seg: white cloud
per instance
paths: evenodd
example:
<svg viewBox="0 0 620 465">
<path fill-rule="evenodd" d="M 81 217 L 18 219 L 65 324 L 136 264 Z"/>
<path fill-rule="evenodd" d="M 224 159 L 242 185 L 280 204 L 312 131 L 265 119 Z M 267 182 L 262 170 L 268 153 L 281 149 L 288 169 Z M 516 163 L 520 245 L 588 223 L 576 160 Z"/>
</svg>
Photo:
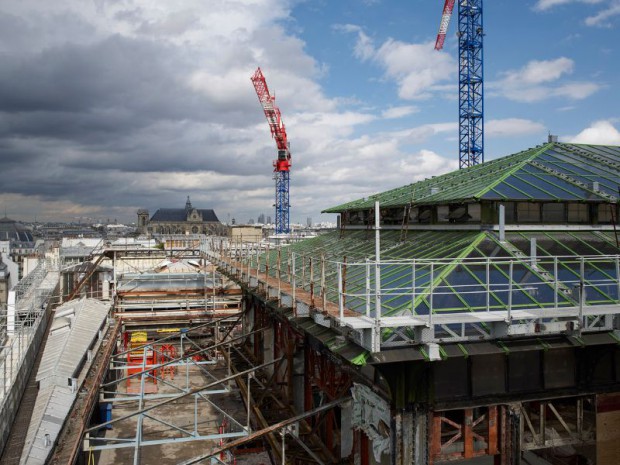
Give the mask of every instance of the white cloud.
<svg viewBox="0 0 620 465">
<path fill-rule="evenodd" d="M 562 57 L 554 60 L 531 61 L 526 64 L 522 69 L 517 72 L 513 72 L 507 76 L 506 80 L 520 81 L 529 84 L 537 84 L 554 81 L 558 79 L 564 74 L 569 74 L 573 72 L 574 66 L 574 61 L 565 57 Z"/>
<path fill-rule="evenodd" d="M 520 69 L 506 71 L 500 74 L 500 80 L 488 83 L 487 87 L 491 95 L 499 95 L 514 101 L 527 102 L 535 102 L 554 97 L 561 97 L 575 100 L 579 100 L 589 97 L 601 88 L 599 84 L 592 82 L 575 81 L 565 82 L 558 82 L 564 77 L 572 73 L 575 66 L 573 60 L 565 57 L 561 57 L 553 60 L 532 60 Z"/>
<path fill-rule="evenodd" d="M 386 76 L 396 81 L 399 87 L 399 97 L 406 99 L 420 99 L 430 97 L 433 86 L 452 78 L 457 70 L 456 62 L 448 53 L 434 50 L 434 42 L 430 41 L 425 43 L 411 44 L 389 39 L 376 51 L 374 59 L 384 67 Z"/>
<path fill-rule="evenodd" d="M 485 136 L 490 137 L 509 137 L 543 133 L 546 129 L 544 125 L 530 120 L 515 118 L 506 118 L 508 119 L 494 120 L 490 120 L 485 123 Z"/>
<path fill-rule="evenodd" d="M 412 106 L 399 106 L 397 107 L 391 107 L 387 109 L 382 112 L 382 117 L 385 119 L 395 119 L 410 115 L 419 111 L 418 107 Z"/>
<path fill-rule="evenodd" d="M 354 48 L 354 56 L 362 61 L 366 61 L 372 58 L 375 53 L 375 47 L 373 41 L 363 30 L 360 26 L 352 24 L 338 24 L 333 26 L 333 29 L 345 33 L 352 33 L 357 34 L 357 39 Z"/>
<path fill-rule="evenodd" d="M 395 81 L 398 86 L 398 94 L 400 98 L 408 100 L 425 99 L 430 97 L 435 89 L 446 81 L 451 80 L 457 72 L 456 60 L 448 53 L 434 50 L 434 41 L 419 43 L 408 43 L 388 38 L 381 46 L 377 47 L 369 36 L 357 25 L 348 24 L 335 26 L 336 30 L 344 32 L 357 34 L 357 39 L 354 48 L 354 56 L 363 61 L 371 60 L 380 65 L 384 72 L 385 78 Z"/>
<path fill-rule="evenodd" d="M 556 6 L 565 4 L 574 3 L 580 3 L 595 4 L 600 3 L 605 0 L 539 0 L 533 8 L 538 11 L 542 11 L 550 9 Z"/>
<path fill-rule="evenodd" d="M 389 132 L 389 135 L 397 138 L 408 144 L 425 142 L 425 141 L 434 136 L 442 134 L 447 134 L 449 139 L 451 134 L 456 138 L 458 134 L 458 122 L 448 122 L 446 123 L 433 123 L 427 124 L 400 131 Z"/>
<path fill-rule="evenodd" d="M 614 127 L 609 120 L 602 120 L 593 123 L 587 128 L 583 130 L 578 134 L 568 138 L 569 142 L 585 144 L 610 145 L 620 145 L 620 131 Z"/>
<path fill-rule="evenodd" d="M 538 0 L 533 9 L 537 11 L 546 11 L 551 9 L 556 6 L 573 3 L 580 3 L 596 5 L 605 4 L 603 8 L 593 15 L 587 16 L 584 21 L 586 25 L 590 26 L 605 27 L 611 27 L 610 19 L 616 16 L 620 15 L 620 0 Z"/>
<path fill-rule="evenodd" d="M 586 17 L 585 24 L 589 26 L 609 27 L 612 25 L 609 21 L 610 18 L 620 15 L 620 0 L 612 0 L 608 6 L 608 7 L 600 11 L 596 14 L 592 16 Z"/>
</svg>

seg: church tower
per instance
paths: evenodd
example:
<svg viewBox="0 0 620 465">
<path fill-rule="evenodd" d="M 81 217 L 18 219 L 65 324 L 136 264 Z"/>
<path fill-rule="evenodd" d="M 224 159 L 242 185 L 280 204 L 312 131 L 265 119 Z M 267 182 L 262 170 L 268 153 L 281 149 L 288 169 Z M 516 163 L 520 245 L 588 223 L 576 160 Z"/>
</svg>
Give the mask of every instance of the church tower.
<svg viewBox="0 0 620 465">
<path fill-rule="evenodd" d="M 139 233 L 144 234 L 148 233 L 147 232 L 147 227 L 149 219 L 149 211 L 146 209 L 139 209 L 137 213 L 138 217 L 138 229 Z"/>
</svg>

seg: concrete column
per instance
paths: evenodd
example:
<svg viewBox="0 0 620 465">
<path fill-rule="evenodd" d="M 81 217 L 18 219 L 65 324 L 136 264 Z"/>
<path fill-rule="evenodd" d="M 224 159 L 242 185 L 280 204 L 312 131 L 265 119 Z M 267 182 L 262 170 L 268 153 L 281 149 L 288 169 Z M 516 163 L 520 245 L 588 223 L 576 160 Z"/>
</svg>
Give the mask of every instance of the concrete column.
<svg viewBox="0 0 620 465">
<path fill-rule="evenodd" d="M 411 411 L 402 411 L 402 449 L 401 456 L 403 465 L 415 464 L 414 455 L 414 413 Z"/>
<path fill-rule="evenodd" d="M 393 415 L 392 434 L 392 442 L 393 444 L 391 457 L 392 457 L 391 463 L 395 465 L 425 465 L 427 462 L 416 457 L 414 453 L 420 451 L 420 445 L 415 443 L 415 441 L 424 438 L 427 433 L 419 431 L 419 416 L 414 411 L 408 410 L 402 410 Z M 422 425 L 426 426 L 426 416 L 423 415 Z"/>
<path fill-rule="evenodd" d="M 355 432 L 352 427 L 351 423 L 352 407 L 352 402 L 349 401 L 341 405 L 341 434 L 340 457 L 348 457 L 352 454 L 354 441 Z"/>
<path fill-rule="evenodd" d="M 506 241 L 505 240 L 505 207 L 502 203 L 499 206 L 499 240 L 502 242 Z"/>
<path fill-rule="evenodd" d="M 392 412 L 391 431 L 391 463 L 395 465 L 403 465 L 403 447 L 404 443 L 403 434 L 403 412 L 400 411 Z"/>
<path fill-rule="evenodd" d="M 430 412 L 420 409 L 415 409 L 411 414 L 411 434 L 402 436 L 409 438 L 410 444 L 405 444 L 404 450 L 407 452 L 403 455 L 411 457 L 411 461 L 407 461 L 408 464 L 423 465 L 431 464 L 430 457 L 430 435 L 428 430 L 429 426 L 429 418 Z"/>
</svg>

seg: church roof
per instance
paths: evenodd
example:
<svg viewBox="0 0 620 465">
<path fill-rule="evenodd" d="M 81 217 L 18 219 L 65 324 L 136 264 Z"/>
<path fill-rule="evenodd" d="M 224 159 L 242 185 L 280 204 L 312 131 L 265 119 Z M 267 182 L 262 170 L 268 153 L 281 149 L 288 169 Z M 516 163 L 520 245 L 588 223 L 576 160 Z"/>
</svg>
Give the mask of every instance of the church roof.
<svg viewBox="0 0 620 465">
<path fill-rule="evenodd" d="M 323 212 L 331 213 L 374 208 L 374 201 L 379 201 L 382 207 L 398 207 L 410 204 L 416 205 L 476 202 L 481 200 L 498 201 L 534 201 L 615 202 L 619 194 L 620 164 L 620 146 L 612 146 L 572 144 L 552 142 L 481 164 L 424 180 L 327 209 Z"/>
<path fill-rule="evenodd" d="M 187 210 L 184 208 L 161 208 L 155 212 L 150 221 L 153 222 L 187 222 Z M 197 211 L 201 213 L 204 222 L 220 222 L 213 209 L 197 209 Z"/>
</svg>

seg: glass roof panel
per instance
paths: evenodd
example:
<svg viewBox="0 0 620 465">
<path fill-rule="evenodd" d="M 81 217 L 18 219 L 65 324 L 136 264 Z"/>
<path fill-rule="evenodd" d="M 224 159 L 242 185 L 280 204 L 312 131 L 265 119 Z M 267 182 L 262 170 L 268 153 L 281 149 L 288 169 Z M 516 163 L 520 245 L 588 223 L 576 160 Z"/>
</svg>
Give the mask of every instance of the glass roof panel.
<svg viewBox="0 0 620 465">
<path fill-rule="evenodd" d="M 551 195 L 540 188 L 538 188 L 528 180 L 527 180 L 520 176 L 514 175 L 507 178 L 504 183 L 508 184 L 522 192 L 524 192 L 529 198 L 534 199 L 546 199 L 555 200 L 555 198 Z M 536 184 L 543 184 L 539 179 Z"/>
<path fill-rule="evenodd" d="M 555 176 L 553 176 L 533 166 L 528 166 L 527 169 L 520 172 L 518 176 L 529 182 L 538 184 L 546 191 L 560 199 L 567 200 L 575 200 L 582 199 L 589 194 L 589 193 L 574 184 Z"/>
<path fill-rule="evenodd" d="M 481 199 L 500 199 L 521 200 L 525 200 L 529 199 L 529 196 L 522 192 L 504 183 L 501 183 L 496 186 L 482 195 Z"/>
</svg>

